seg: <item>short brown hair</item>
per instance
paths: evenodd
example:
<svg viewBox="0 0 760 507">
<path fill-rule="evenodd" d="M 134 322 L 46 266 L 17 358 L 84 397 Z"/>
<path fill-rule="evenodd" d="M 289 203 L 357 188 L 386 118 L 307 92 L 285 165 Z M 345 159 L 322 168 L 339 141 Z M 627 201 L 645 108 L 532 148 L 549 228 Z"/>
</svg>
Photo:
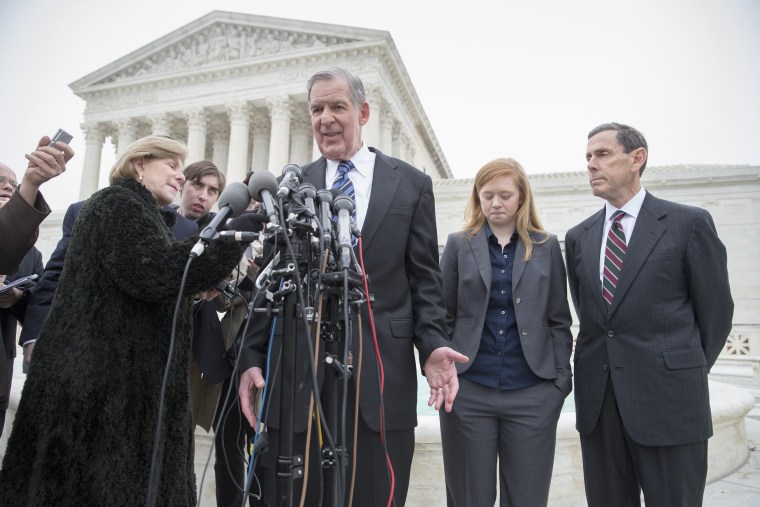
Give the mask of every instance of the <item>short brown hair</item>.
<svg viewBox="0 0 760 507">
<path fill-rule="evenodd" d="M 206 176 L 214 176 L 218 178 L 218 190 L 220 194 L 224 190 L 226 183 L 225 175 L 221 172 L 213 162 L 206 160 L 202 160 L 193 163 L 185 167 L 183 171 L 185 178 L 185 182 L 194 181 L 199 181 Z"/>
</svg>

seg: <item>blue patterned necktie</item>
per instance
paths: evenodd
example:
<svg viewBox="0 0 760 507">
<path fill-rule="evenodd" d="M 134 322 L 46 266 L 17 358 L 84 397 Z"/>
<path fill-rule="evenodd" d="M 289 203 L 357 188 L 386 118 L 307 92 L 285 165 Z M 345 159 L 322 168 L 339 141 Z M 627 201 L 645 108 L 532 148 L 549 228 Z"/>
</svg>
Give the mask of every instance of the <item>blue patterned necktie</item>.
<svg viewBox="0 0 760 507">
<path fill-rule="evenodd" d="M 356 169 L 354 165 L 350 160 L 339 162 L 338 169 L 334 180 L 332 186 L 333 189 L 337 189 L 349 197 L 350 197 L 354 204 L 354 207 L 351 216 L 354 222 L 356 222 L 356 205 L 355 192 L 353 184 L 349 177 L 349 172 Z M 352 234 L 352 242 L 355 247 L 357 242 L 356 238 Z M 337 216 L 333 215 L 333 221 L 337 223 Z"/>
</svg>

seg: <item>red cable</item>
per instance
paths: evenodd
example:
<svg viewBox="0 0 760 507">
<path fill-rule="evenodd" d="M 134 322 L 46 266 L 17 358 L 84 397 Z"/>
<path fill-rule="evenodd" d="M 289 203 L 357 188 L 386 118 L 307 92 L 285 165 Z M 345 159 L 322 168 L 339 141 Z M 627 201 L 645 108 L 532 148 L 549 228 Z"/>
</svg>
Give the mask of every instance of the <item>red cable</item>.
<svg viewBox="0 0 760 507">
<path fill-rule="evenodd" d="M 363 275 L 364 288 L 366 296 L 368 313 L 373 341 L 377 359 L 380 377 L 380 394 L 382 399 L 384 392 L 384 369 L 379 348 L 376 332 L 373 313 L 370 301 L 370 295 L 366 273 L 363 258 L 363 246 L 362 237 L 358 235 L 358 242 L 359 260 Z M 387 507 L 392 505 L 395 488 L 395 476 L 391 460 L 386 450 L 385 454 L 390 474 L 390 489 Z M 382 402 L 379 406 L 380 416 L 379 420 L 381 441 L 385 444 L 383 437 L 383 422 L 384 418 Z"/>
</svg>

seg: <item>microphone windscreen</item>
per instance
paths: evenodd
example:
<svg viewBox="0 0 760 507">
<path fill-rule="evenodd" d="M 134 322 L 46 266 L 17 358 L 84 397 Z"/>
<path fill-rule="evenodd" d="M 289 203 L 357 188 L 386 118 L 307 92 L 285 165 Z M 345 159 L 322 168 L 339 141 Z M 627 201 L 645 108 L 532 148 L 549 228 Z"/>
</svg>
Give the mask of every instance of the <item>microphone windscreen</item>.
<svg viewBox="0 0 760 507">
<path fill-rule="evenodd" d="M 299 188 L 300 193 L 306 198 L 314 199 L 317 194 L 315 186 L 309 183 L 302 183 Z"/>
<path fill-rule="evenodd" d="M 262 190 L 267 190 L 272 194 L 276 194 L 278 189 L 277 181 L 273 174 L 265 170 L 261 171 L 257 171 L 252 174 L 249 181 L 248 189 L 252 197 L 260 202 L 263 201 L 261 194 Z"/>
<path fill-rule="evenodd" d="M 231 217 L 236 217 L 246 210 L 250 203 L 251 197 L 248 187 L 244 184 L 240 182 L 231 182 L 224 190 L 217 201 L 217 205 L 220 210 L 227 205 L 231 211 Z"/>
<path fill-rule="evenodd" d="M 283 168 L 282 173 L 282 175 L 284 175 L 288 172 L 292 172 L 296 178 L 300 180 L 302 176 L 302 172 L 301 168 L 297 165 L 293 164 L 288 164 Z"/>
<path fill-rule="evenodd" d="M 354 204 L 351 198 L 343 193 L 335 197 L 333 203 L 333 208 L 336 212 L 342 210 L 346 210 L 352 212 L 354 208 Z"/>
<path fill-rule="evenodd" d="M 324 189 L 322 189 L 317 192 L 317 198 L 320 203 L 327 203 L 331 206 L 333 201 L 333 196 L 330 190 Z"/>
</svg>

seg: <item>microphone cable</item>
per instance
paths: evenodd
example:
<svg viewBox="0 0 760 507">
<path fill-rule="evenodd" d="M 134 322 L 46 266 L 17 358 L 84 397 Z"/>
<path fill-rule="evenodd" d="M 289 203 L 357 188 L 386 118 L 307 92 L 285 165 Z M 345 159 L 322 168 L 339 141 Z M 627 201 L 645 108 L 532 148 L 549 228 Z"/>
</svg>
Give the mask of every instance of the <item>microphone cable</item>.
<svg viewBox="0 0 760 507">
<path fill-rule="evenodd" d="M 391 460 L 387 449 L 387 445 L 385 433 L 385 417 L 384 402 L 383 398 L 384 394 L 384 369 L 380 352 L 372 308 L 369 298 L 369 293 L 368 280 L 366 276 L 366 270 L 363 257 L 362 239 L 360 236 L 359 241 L 359 252 L 360 262 L 363 273 L 365 273 L 364 280 L 365 291 L 367 295 L 367 306 L 371 332 L 378 366 L 377 372 L 379 381 L 379 388 L 380 392 L 379 401 L 379 413 L 380 436 L 386 459 L 389 484 L 389 496 L 387 506 L 395 505 L 395 500 L 394 496 L 395 488 L 395 476 Z"/>
<path fill-rule="evenodd" d="M 159 398 L 159 404 L 156 427 L 154 436 L 150 467 L 148 488 L 146 499 L 146 507 L 154 507 L 157 494 L 157 479 L 156 467 L 158 458 L 161 430 L 163 421 L 163 417 L 166 389 L 174 351 L 178 315 L 180 311 L 183 298 L 184 289 L 189 271 L 190 266 L 194 258 L 190 256 L 187 261 L 183 274 L 175 306 L 173 317 L 167 357 Z"/>
</svg>

